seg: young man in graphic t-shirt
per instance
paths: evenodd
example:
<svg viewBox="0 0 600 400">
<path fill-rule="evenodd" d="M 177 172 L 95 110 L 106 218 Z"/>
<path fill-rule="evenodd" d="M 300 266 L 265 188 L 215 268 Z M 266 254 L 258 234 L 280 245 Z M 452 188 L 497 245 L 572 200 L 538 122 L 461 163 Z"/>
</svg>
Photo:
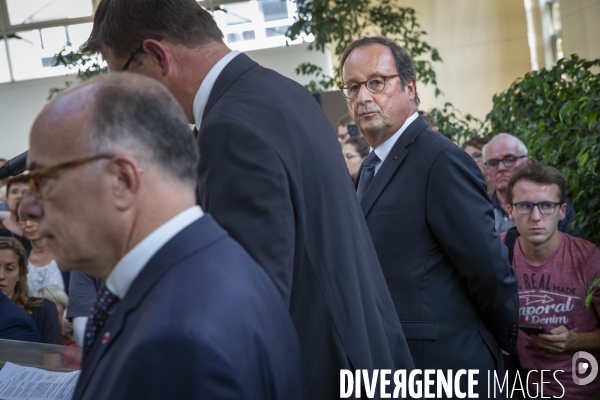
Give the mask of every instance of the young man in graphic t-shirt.
<svg viewBox="0 0 600 400">
<path fill-rule="evenodd" d="M 558 222 L 565 218 L 565 180 L 555 168 L 531 164 L 515 173 L 510 179 L 507 190 L 507 197 L 510 218 L 515 221 L 519 235 L 515 241 L 513 264 L 518 276 L 520 307 L 520 324 L 538 326 L 547 329 L 551 334 L 528 335 L 520 330 L 518 338 L 518 353 L 522 368 L 527 371 L 538 370 L 529 374 L 530 395 L 535 397 L 543 379 L 543 395 L 572 400 L 594 399 L 600 391 L 600 374 L 588 385 L 575 385 L 572 374 L 574 353 L 585 350 L 600 362 L 600 330 L 598 325 L 600 312 L 600 287 L 595 291 L 590 309 L 584 305 L 588 287 L 593 279 L 600 275 L 600 251 L 594 244 L 558 231 Z M 578 379 L 590 376 L 590 367 L 583 375 L 577 374 Z M 524 386 L 527 375 L 521 375 Z M 552 370 L 547 372 L 541 375 L 541 370 Z"/>
</svg>

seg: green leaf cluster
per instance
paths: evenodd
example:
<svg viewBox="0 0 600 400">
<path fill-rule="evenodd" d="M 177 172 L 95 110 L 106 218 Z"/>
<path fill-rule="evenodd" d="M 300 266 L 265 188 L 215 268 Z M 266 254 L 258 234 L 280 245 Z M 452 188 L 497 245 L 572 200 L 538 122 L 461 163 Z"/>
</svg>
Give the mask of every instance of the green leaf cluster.
<svg viewBox="0 0 600 400">
<path fill-rule="evenodd" d="M 442 60 L 437 50 L 422 39 L 426 32 L 422 30 L 417 21 L 415 9 L 397 6 L 395 0 L 382 0 L 375 2 L 368 0 L 296 0 L 298 16 L 285 34 L 291 40 L 295 40 L 305 34 L 313 34 L 314 40 L 307 49 L 323 52 L 327 46 L 331 45 L 335 55 L 339 58 L 350 43 L 360 37 L 380 35 L 395 40 L 411 54 L 416 70 L 417 78 L 421 83 L 434 85 L 436 96 L 440 94 L 432 62 L 441 62 Z M 324 74 L 320 68 L 310 63 L 303 63 L 296 70 L 296 74 L 316 77 L 306 87 L 313 92 L 330 89 L 341 85 L 340 71 L 336 68 L 335 76 L 331 77 Z"/>
<path fill-rule="evenodd" d="M 440 133 L 456 143 L 460 145 L 467 140 L 475 136 L 486 136 L 489 132 L 489 125 L 487 121 L 483 121 L 469 114 L 464 115 L 449 102 L 445 102 L 443 109 L 434 108 L 429 111 Z"/>
<path fill-rule="evenodd" d="M 487 118 L 493 132 L 508 132 L 520 138 L 527 146 L 531 156 L 539 163 L 553 166 L 560 170 L 566 179 L 570 197 L 577 211 L 577 218 L 574 223 L 581 226 L 586 239 L 600 246 L 600 209 L 599 205 L 600 185 L 600 120 L 598 116 L 600 112 L 600 64 L 600 59 L 589 61 L 572 54 L 571 59 L 561 59 L 554 67 L 529 73 L 512 84 L 508 90 L 493 97 L 493 108 Z"/>
<path fill-rule="evenodd" d="M 64 49 L 55 56 L 55 61 L 53 66 L 65 66 L 70 70 L 75 72 L 79 82 L 108 71 L 100 54 L 99 53 L 89 54 L 72 51 L 68 52 Z M 60 88 L 51 88 L 48 99 L 49 100 L 59 93 L 70 87 L 73 83 L 73 81 L 66 81 L 64 87 Z"/>
</svg>

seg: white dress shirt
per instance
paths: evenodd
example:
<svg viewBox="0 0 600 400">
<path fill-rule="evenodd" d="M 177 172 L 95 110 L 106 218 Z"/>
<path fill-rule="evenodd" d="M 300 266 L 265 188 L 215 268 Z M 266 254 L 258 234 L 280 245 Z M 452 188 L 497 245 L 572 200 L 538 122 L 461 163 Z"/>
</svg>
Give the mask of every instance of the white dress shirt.
<svg viewBox="0 0 600 400">
<path fill-rule="evenodd" d="M 150 259 L 171 239 L 182 230 L 192 223 L 201 218 L 204 214 L 200 206 L 196 205 L 185 210 L 162 225 L 147 236 L 124 256 L 110 273 L 106 281 L 106 285 L 109 290 L 120 299 L 124 298 L 131 285 Z"/>
<path fill-rule="evenodd" d="M 206 76 L 200 86 L 193 103 L 193 111 L 194 123 L 197 130 L 199 131 L 202 121 L 203 114 L 211 92 L 218 77 L 223 70 L 233 58 L 234 58 L 241 53 L 238 51 L 231 51 L 215 64 Z"/>
<path fill-rule="evenodd" d="M 371 148 L 371 151 L 375 151 L 376 154 L 381 161 L 376 165 L 375 170 L 375 174 L 377 173 L 382 164 L 386 159 L 390 152 L 401 135 L 406 129 L 418 116 L 418 112 L 416 112 L 407 118 L 405 122 L 398 131 L 375 149 Z"/>
</svg>

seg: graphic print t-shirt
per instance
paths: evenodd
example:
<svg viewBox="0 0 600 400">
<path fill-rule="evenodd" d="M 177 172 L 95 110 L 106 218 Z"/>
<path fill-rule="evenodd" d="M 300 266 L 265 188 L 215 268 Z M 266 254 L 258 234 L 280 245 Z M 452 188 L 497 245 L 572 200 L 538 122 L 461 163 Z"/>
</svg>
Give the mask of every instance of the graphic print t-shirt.
<svg viewBox="0 0 600 400">
<path fill-rule="evenodd" d="M 549 330 L 563 325 L 573 332 L 589 332 L 598 329 L 599 320 L 592 305 L 589 309 L 584 305 L 588 287 L 592 280 L 600 275 L 600 250 L 592 243 L 560 232 L 560 242 L 558 250 L 544 264 L 537 266 L 529 264 L 522 252 L 517 239 L 514 248 L 514 267 L 518 276 L 519 308 L 519 322 L 523 325 L 541 326 Z M 576 400 L 583 399 L 594 399 L 596 394 L 600 392 L 600 373 L 592 383 L 584 386 L 576 385 L 572 377 L 572 362 L 575 351 L 568 351 L 561 353 L 554 353 L 540 347 L 525 333 L 519 330 L 518 341 L 518 353 L 522 368 L 526 370 L 564 370 L 554 375 L 564 387 L 564 399 Z M 563 390 L 549 371 L 543 374 L 544 386 L 544 396 L 561 396 Z M 541 382 L 540 373 L 531 373 L 529 379 L 529 385 Z M 600 287 L 593 296 L 592 304 L 600 304 Z M 600 363 L 600 352 L 590 352 Z M 524 385 L 526 377 L 522 376 Z"/>
</svg>

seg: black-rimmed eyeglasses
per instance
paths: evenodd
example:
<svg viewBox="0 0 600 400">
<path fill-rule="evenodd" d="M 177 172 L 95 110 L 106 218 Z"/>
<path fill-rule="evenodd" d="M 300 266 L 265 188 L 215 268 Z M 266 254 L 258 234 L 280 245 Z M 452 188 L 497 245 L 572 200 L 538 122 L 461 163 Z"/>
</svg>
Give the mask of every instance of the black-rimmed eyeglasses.
<svg viewBox="0 0 600 400">
<path fill-rule="evenodd" d="M 487 169 L 494 170 L 498 168 L 500 162 L 502 162 L 505 167 L 510 167 L 516 164 L 516 162 L 520 159 L 528 157 L 525 155 L 519 156 L 511 155 L 509 154 L 500 159 L 492 159 L 488 160 L 484 163 Z"/>
<path fill-rule="evenodd" d="M 133 61 L 137 55 L 143 51 L 143 41 L 142 44 L 133 51 L 125 64 L 122 69 L 122 71 L 127 71 Z M 157 41 L 162 41 L 162 37 L 158 36 L 153 38 Z"/>
<path fill-rule="evenodd" d="M 537 207 L 539 211 L 542 215 L 552 215 L 556 211 L 556 207 L 561 205 L 563 203 L 557 202 L 553 202 L 547 201 L 535 203 L 524 201 L 512 204 L 518 214 L 522 215 L 526 215 L 531 214 L 534 208 Z"/>
<path fill-rule="evenodd" d="M 396 75 L 378 76 L 373 77 L 365 81 L 359 82 L 349 82 L 339 87 L 345 97 L 352 99 L 358 97 L 360 90 L 361 86 L 364 84 L 368 91 L 374 94 L 381 92 L 385 88 L 387 80 L 393 78 L 401 76 L 397 74 Z"/>
</svg>

